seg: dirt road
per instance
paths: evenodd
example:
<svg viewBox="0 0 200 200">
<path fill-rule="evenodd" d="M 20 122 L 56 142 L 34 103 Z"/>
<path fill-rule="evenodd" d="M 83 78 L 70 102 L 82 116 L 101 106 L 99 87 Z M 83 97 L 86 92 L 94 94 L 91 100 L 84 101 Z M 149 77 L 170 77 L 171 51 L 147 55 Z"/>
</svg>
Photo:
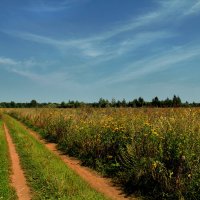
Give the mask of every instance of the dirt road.
<svg viewBox="0 0 200 200">
<path fill-rule="evenodd" d="M 4 128 L 8 145 L 9 149 L 10 159 L 11 157 L 12 169 L 12 175 L 11 177 L 12 185 L 16 191 L 17 195 L 19 200 L 31 200 L 31 196 L 29 187 L 27 185 L 23 170 L 22 169 L 20 165 L 19 157 L 16 151 L 15 146 L 10 135 L 8 130 L 5 124 L 4 123 Z"/>
<path fill-rule="evenodd" d="M 63 154 L 64 153 L 58 150 L 57 151 L 56 144 L 54 143 L 49 143 L 45 140 L 40 137 L 37 133 L 30 130 L 24 126 L 29 132 L 32 136 L 33 136 L 39 141 L 44 144 L 47 148 L 63 160 L 67 165 L 70 168 L 76 173 L 80 176 L 87 182 L 89 183 L 89 185 L 97 191 L 103 193 L 103 194 L 111 199 L 116 200 L 126 200 L 130 199 L 126 197 L 125 196 L 120 189 L 112 185 L 111 181 L 109 179 L 105 178 L 102 177 L 92 170 L 86 167 L 82 166 L 81 167 L 80 161 Z M 131 198 L 132 200 L 134 199 L 132 198 Z"/>
</svg>

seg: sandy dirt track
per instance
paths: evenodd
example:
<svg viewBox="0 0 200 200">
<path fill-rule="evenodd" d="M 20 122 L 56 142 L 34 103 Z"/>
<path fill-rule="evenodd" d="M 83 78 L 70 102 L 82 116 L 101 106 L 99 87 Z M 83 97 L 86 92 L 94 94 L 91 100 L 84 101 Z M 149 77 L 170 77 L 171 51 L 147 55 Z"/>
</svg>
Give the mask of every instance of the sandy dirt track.
<svg viewBox="0 0 200 200">
<path fill-rule="evenodd" d="M 126 200 L 130 199 L 126 197 L 125 196 L 120 189 L 112 185 L 111 181 L 109 179 L 105 178 L 102 177 L 92 170 L 86 167 L 82 166 L 81 167 L 80 161 L 63 154 L 64 153 L 58 150 L 57 151 L 56 144 L 54 143 L 49 143 L 45 140 L 40 137 L 36 132 L 32 131 L 22 124 L 29 132 L 29 133 L 42 143 L 51 151 L 66 163 L 69 168 L 73 170 L 77 174 L 81 177 L 93 188 L 97 191 L 104 194 L 106 196 L 111 199 L 116 200 Z M 132 198 L 131 198 L 132 200 L 134 199 Z"/>
</svg>

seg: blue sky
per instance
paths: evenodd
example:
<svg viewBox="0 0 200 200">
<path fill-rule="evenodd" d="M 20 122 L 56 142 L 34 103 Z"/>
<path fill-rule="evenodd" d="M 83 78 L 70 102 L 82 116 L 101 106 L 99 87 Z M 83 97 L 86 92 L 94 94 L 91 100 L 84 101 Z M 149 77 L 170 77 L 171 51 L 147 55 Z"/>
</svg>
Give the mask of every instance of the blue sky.
<svg viewBox="0 0 200 200">
<path fill-rule="evenodd" d="M 71 0 L 21 0 L 13 1 L 1 0 L 0 7 L 0 101 L 9 101 L 13 100 L 19 102 L 29 101 L 35 99 L 40 102 L 57 102 L 66 101 L 70 99 L 91 102 L 96 101 L 101 97 L 111 100 L 113 98 L 120 99 L 124 98 L 128 100 L 141 96 L 146 100 L 150 100 L 157 95 L 161 99 L 178 95 L 184 100 L 200 102 L 200 29 L 200 0 Z"/>
</svg>

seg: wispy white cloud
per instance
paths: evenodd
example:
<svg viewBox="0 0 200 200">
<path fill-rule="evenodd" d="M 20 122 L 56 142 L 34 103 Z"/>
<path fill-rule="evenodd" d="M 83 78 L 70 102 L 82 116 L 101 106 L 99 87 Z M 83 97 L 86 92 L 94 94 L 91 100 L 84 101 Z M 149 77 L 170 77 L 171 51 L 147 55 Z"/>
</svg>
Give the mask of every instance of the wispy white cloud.
<svg viewBox="0 0 200 200">
<path fill-rule="evenodd" d="M 118 48 L 113 49 L 113 53 L 117 56 L 120 55 L 124 55 L 122 54 L 126 53 L 131 50 L 136 50 L 140 47 L 146 45 L 148 45 L 156 41 L 157 43 L 160 39 L 161 40 L 174 37 L 178 35 L 170 32 L 164 31 L 151 31 L 153 32 L 148 31 L 146 32 L 142 32 L 137 34 L 133 37 L 123 41 L 120 44 L 119 42 Z"/>
<path fill-rule="evenodd" d="M 33 12 L 40 12 L 38 13 L 45 12 L 56 12 L 71 8 L 72 7 L 76 5 L 79 5 L 88 1 L 90 0 L 62 0 L 58 1 L 44 0 L 36 0 L 32 2 L 31 3 L 29 6 L 24 7 L 24 9 Z"/>
<path fill-rule="evenodd" d="M 120 71 L 102 80 L 97 84 L 112 84 L 116 83 L 125 82 L 131 80 L 139 79 L 149 74 L 175 67 L 175 64 L 188 61 L 196 57 L 200 57 L 200 46 L 195 46 L 195 48 L 193 44 L 189 44 L 191 45 L 186 46 L 188 45 L 181 46 L 170 51 L 162 52 L 161 54 L 143 59 L 124 66 L 123 70 Z"/>
<path fill-rule="evenodd" d="M 45 85 L 51 86 L 56 84 L 57 86 L 62 85 L 65 81 L 66 83 L 67 77 L 66 73 L 60 72 L 54 72 L 43 74 L 39 74 L 34 72 L 21 70 L 22 69 L 10 68 L 9 71 L 24 77 L 29 79 L 40 84 Z"/>
<path fill-rule="evenodd" d="M 10 58 L 0 57 L 0 66 L 5 65 L 16 65 L 19 63 L 14 60 Z"/>
<path fill-rule="evenodd" d="M 187 15 L 193 15 L 200 14 L 200 1 L 198 0 L 197 0 L 195 4 L 193 6 L 186 10 L 184 14 Z"/>
<path fill-rule="evenodd" d="M 182 17 L 180 16 L 185 16 L 185 12 L 188 10 L 198 11 L 199 7 L 199 0 L 189 0 L 191 1 L 185 0 L 155 0 L 154 2 L 158 5 L 159 5 L 157 9 L 151 11 L 143 15 L 136 17 L 133 18 L 126 22 L 120 23 L 113 27 L 112 27 L 110 31 L 107 31 L 96 36 L 90 38 L 90 41 L 95 41 L 99 40 L 100 41 L 109 39 L 123 33 L 136 30 L 139 28 L 143 27 L 147 27 L 152 26 L 151 27 L 157 23 L 160 22 L 164 23 L 169 20 L 173 17 L 173 21 L 177 19 L 178 20 Z M 191 15 L 196 13 L 194 12 L 190 12 Z M 176 15 L 176 18 L 174 18 L 174 15 Z"/>
<path fill-rule="evenodd" d="M 57 71 L 42 73 L 38 72 L 34 72 L 34 69 L 40 67 L 38 68 L 42 68 L 45 66 L 51 65 L 51 63 L 49 61 L 39 62 L 33 59 L 23 60 L 19 61 L 19 60 L 12 59 L 10 58 L 0 57 L 0 67 L 3 68 L 9 72 L 14 73 L 20 76 L 26 77 L 26 78 L 31 80 L 40 84 L 50 85 L 54 85 L 55 83 L 59 85 L 59 84 L 63 84 L 67 80 L 68 76 L 66 72 Z"/>
<path fill-rule="evenodd" d="M 49 37 L 37 35 L 35 34 L 23 32 L 10 32 L 6 31 L 6 33 L 7 33 L 20 38 L 24 40 L 28 40 L 36 42 L 42 44 L 46 44 L 54 47 L 62 51 L 63 52 L 67 52 L 67 50 L 72 49 L 76 50 L 77 57 L 78 56 L 80 56 L 97 59 L 99 56 L 100 58 L 98 59 L 103 61 L 112 59 L 129 51 L 148 44 L 152 42 L 176 36 L 176 34 L 166 31 L 147 31 L 138 33 L 134 33 L 133 35 L 128 37 L 128 39 L 124 38 L 123 38 L 117 42 L 109 41 L 100 41 L 88 38 L 86 39 L 71 39 L 65 40 L 53 39 Z"/>
<path fill-rule="evenodd" d="M 83 55 L 91 57 L 95 57 L 101 55 L 101 51 L 96 49 L 94 46 L 94 44 L 88 39 L 70 39 L 66 40 L 54 39 L 47 36 L 43 36 L 31 33 L 26 32 L 12 31 L 1 31 L 7 34 L 11 35 L 15 37 L 22 38 L 20 39 L 31 41 L 42 44 L 46 44 L 56 48 L 62 51 L 66 51 L 68 49 L 73 48 L 77 49 L 83 53 Z"/>
<path fill-rule="evenodd" d="M 128 39 L 127 39 L 115 44 L 112 44 L 110 48 L 108 46 L 104 53 L 102 53 L 103 56 L 98 57 L 92 60 L 91 60 L 85 64 L 79 65 L 78 67 L 79 69 L 84 68 L 82 69 L 89 68 L 92 66 L 99 66 L 99 64 L 102 64 L 112 60 L 114 60 L 130 52 L 135 52 L 141 47 L 147 46 L 154 42 L 158 42 L 160 40 L 170 38 L 176 36 L 176 34 L 164 31 L 157 31 L 153 32 L 148 32 L 140 33 L 136 34 Z"/>
<path fill-rule="evenodd" d="M 10 67 L 11 68 L 18 68 L 26 70 L 27 68 L 27 70 L 32 69 L 36 67 L 44 68 L 44 67 L 49 65 L 52 63 L 48 61 L 45 61 L 39 62 L 33 58 L 31 58 L 24 60 L 16 60 L 11 58 L 5 57 L 0 57 L 0 66 L 6 68 Z"/>
<path fill-rule="evenodd" d="M 31 41 L 43 44 L 47 44 L 57 47 L 63 46 L 64 45 L 64 41 L 60 40 L 56 40 L 49 37 L 39 35 L 31 33 L 18 31 L 1 31 L 8 34 L 22 39 Z M 70 45 L 70 44 L 71 43 L 67 44 Z"/>
</svg>

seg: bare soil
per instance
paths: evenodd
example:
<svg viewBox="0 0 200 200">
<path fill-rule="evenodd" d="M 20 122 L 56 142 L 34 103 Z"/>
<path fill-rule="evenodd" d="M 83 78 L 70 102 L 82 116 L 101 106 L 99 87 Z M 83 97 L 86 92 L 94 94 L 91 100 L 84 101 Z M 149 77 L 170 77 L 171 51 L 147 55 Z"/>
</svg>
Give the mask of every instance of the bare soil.
<svg viewBox="0 0 200 200">
<path fill-rule="evenodd" d="M 27 185 L 23 170 L 22 169 L 20 165 L 19 157 L 16 151 L 15 146 L 10 135 L 8 130 L 5 124 L 4 123 L 4 128 L 8 145 L 9 149 L 9 152 L 11 160 L 12 166 L 11 165 L 12 171 L 12 173 L 11 177 L 12 185 L 16 191 L 17 195 L 19 200 L 31 200 L 31 195 L 29 187 Z"/>
<path fill-rule="evenodd" d="M 107 197 L 114 200 L 121 200 L 136 199 L 134 198 L 130 198 L 125 196 L 125 195 L 121 189 L 113 185 L 110 179 L 102 177 L 94 171 L 87 167 L 81 166 L 81 162 L 78 160 L 74 158 L 68 156 L 64 154 L 56 148 L 56 144 L 54 143 L 50 143 L 43 139 L 40 135 L 33 131 L 32 131 L 22 124 L 29 132 L 29 133 L 42 143 L 52 152 L 56 155 L 67 164 L 68 167 L 81 177 L 93 188 L 97 191 L 103 194 Z"/>
</svg>

